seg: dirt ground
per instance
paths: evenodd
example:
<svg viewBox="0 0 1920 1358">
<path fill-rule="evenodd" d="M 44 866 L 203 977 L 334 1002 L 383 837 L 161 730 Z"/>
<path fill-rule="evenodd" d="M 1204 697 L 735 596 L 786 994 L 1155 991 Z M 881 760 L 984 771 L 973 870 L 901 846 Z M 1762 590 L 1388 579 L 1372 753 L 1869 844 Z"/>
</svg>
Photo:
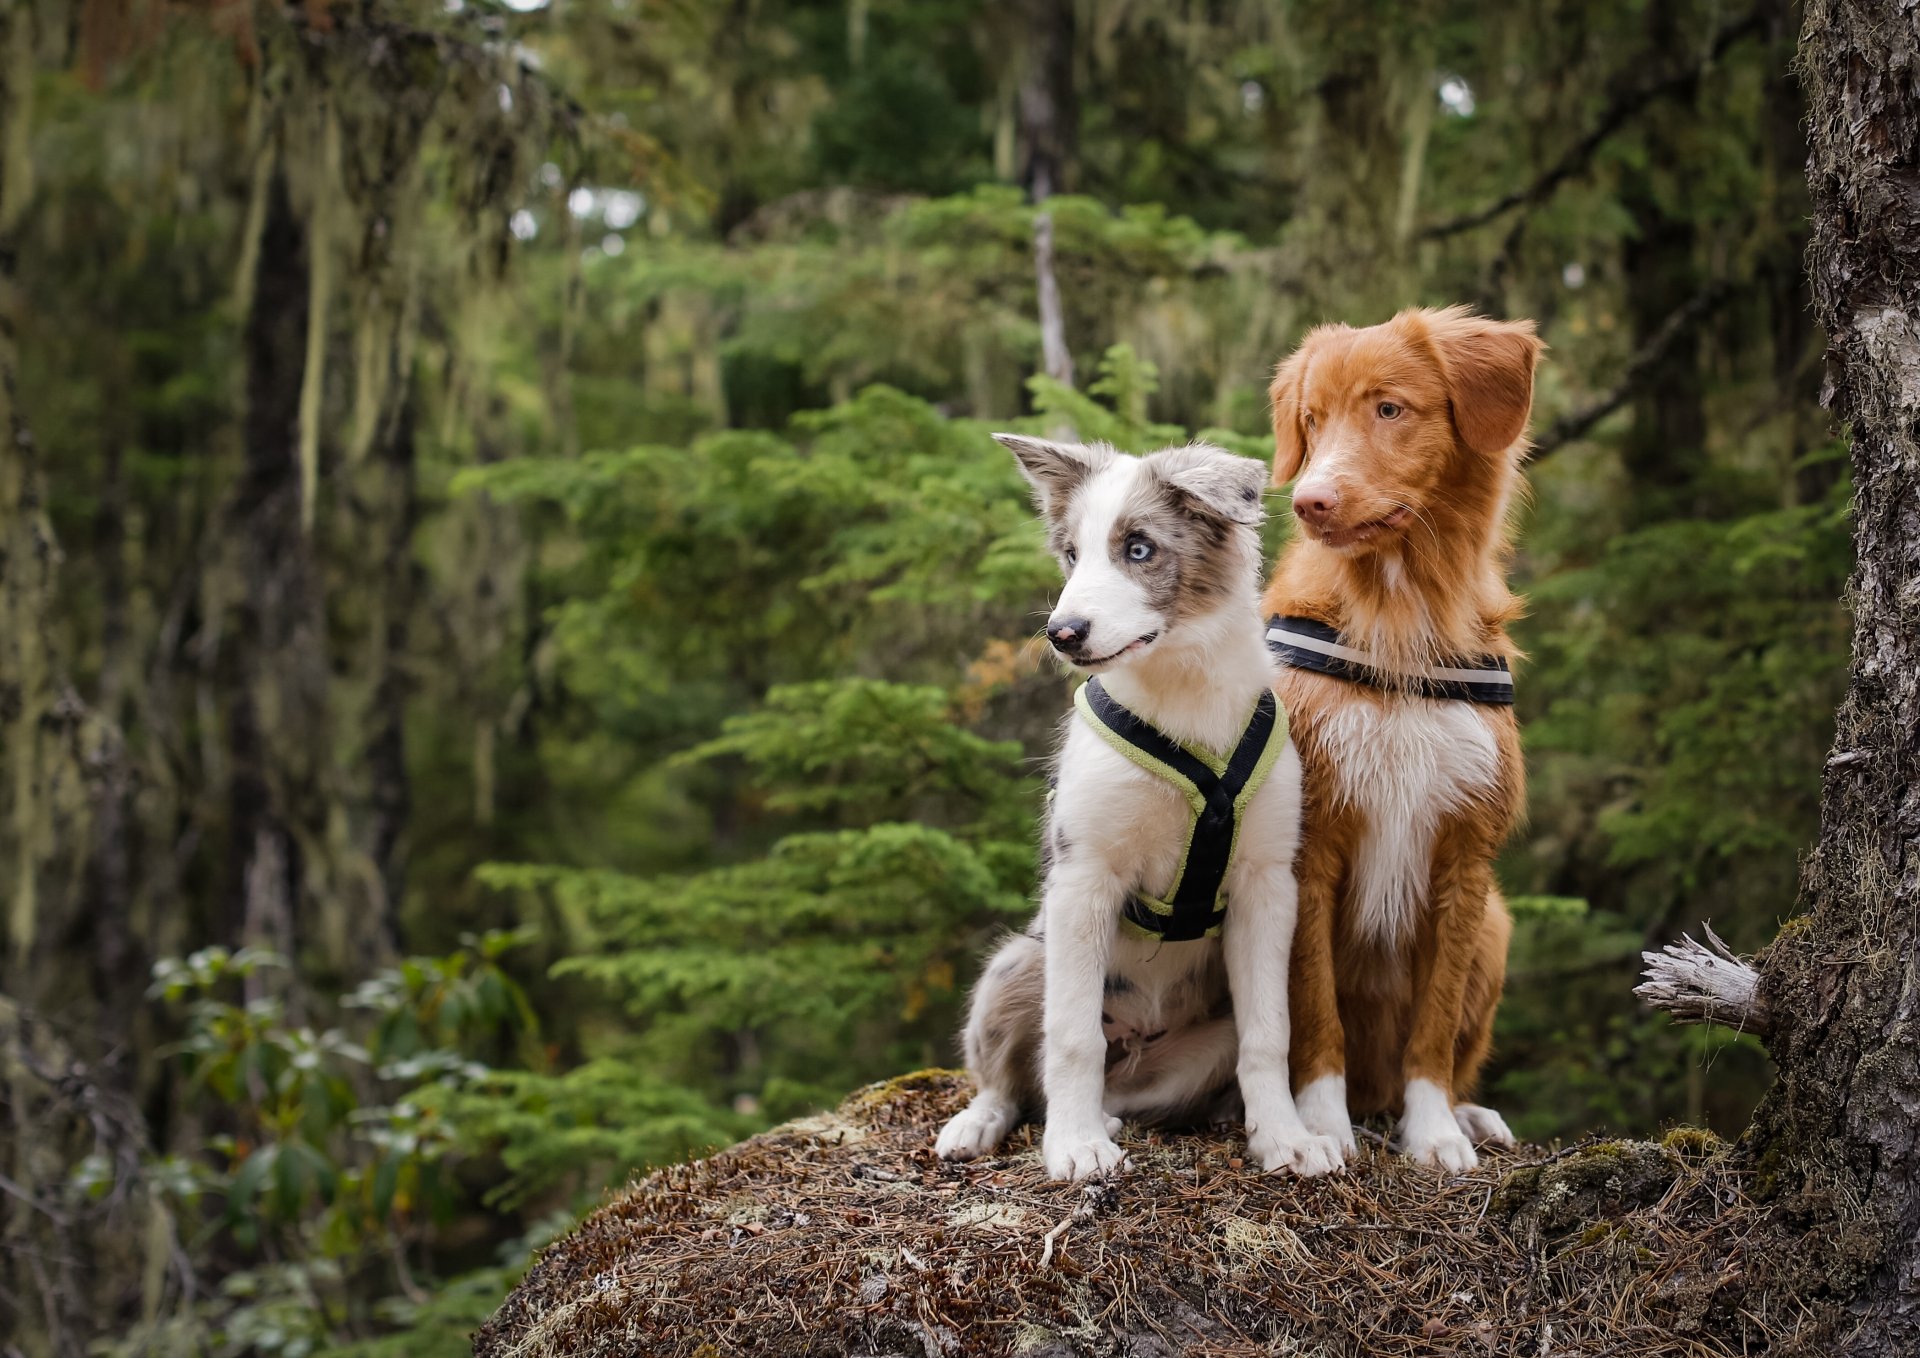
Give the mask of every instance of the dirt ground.
<svg viewBox="0 0 1920 1358">
<path fill-rule="evenodd" d="M 1701 1132 L 1677 1131 L 1660 1143 L 1601 1142 L 1488 1156 L 1474 1173 L 1448 1178 L 1390 1155 L 1373 1140 L 1346 1174 L 1308 1181 L 1258 1173 L 1235 1135 L 1123 1133 L 1130 1171 L 1110 1184 L 1051 1184 L 1037 1161 L 1037 1127 L 1017 1131 L 1000 1157 L 954 1166 L 932 1156 L 933 1132 L 970 1093 L 963 1075 L 930 1070 L 862 1090 L 833 1113 L 788 1124 L 703 1161 L 660 1171 L 637 1183 L 551 1247 L 475 1341 L 480 1358 L 624 1358 L 628 1355 L 1151 1355 L 1292 1353 L 1380 1358 L 1427 1354 L 1546 1355 L 1713 1355 L 1761 1351 L 1799 1319 L 1744 1309 L 1740 1245 L 1709 1258 L 1693 1241 L 1759 1218 L 1722 1143 Z"/>
</svg>

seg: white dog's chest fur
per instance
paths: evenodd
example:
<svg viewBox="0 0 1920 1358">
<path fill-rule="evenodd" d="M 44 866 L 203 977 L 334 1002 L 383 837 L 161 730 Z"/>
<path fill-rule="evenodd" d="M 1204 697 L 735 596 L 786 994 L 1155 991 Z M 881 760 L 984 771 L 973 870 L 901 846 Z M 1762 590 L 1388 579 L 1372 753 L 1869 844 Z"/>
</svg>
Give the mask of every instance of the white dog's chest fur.
<svg viewBox="0 0 1920 1358">
<path fill-rule="evenodd" d="M 1359 701 L 1341 703 L 1325 716 L 1319 730 L 1340 799 L 1360 812 L 1364 823 L 1349 882 L 1355 925 L 1361 935 L 1381 947 L 1398 948 L 1407 941 L 1428 894 L 1434 838 L 1443 817 L 1494 788 L 1498 774 L 1498 747 L 1485 715 L 1471 703 L 1394 696 L 1385 702 Z"/>
<path fill-rule="evenodd" d="M 1172 889 L 1187 847 L 1192 813 L 1183 795 L 1170 783 L 1122 758 L 1076 716 L 1062 750 L 1050 828 L 1066 838 L 1066 856 L 1098 855 L 1115 878 L 1163 899 Z M 1181 1028 L 1211 1015 L 1226 994 L 1219 938 L 1173 945 L 1120 932 L 1112 945 L 1104 1010 L 1111 1036 L 1128 1033 L 1146 1035 Z M 1299 755 L 1289 744 L 1245 809 L 1226 886 L 1228 900 L 1251 873 L 1291 862 L 1297 845 L 1300 803 Z"/>
</svg>

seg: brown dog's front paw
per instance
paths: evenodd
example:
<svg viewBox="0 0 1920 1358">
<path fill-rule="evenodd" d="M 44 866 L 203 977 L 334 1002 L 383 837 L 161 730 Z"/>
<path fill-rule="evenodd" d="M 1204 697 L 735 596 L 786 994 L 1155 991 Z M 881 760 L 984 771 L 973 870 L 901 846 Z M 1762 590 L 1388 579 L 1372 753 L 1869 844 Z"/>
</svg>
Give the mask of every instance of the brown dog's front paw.
<svg viewBox="0 0 1920 1358">
<path fill-rule="evenodd" d="M 1463 1134 L 1476 1146 L 1490 1145 L 1510 1150 L 1516 1143 L 1516 1139 L 1501 1115 L 1493 1109 L 1476 1104 L 1464 1103 L 1455 1106 L 1453 1111 L 1456 1122 Z"/>
<path fill-rule="evenodd" d="M 1457 1174 L 1477 1167 L 1478 1159 L 1471 1142 L 1454 1116 L 1449 1095 L 1431 1080 L 1416 1078 L 1408 1082 L 1404 1098 L 1405 1108 L 1396 1133 L 1397 1147 L 1414 1162 Z"/>
</svg>

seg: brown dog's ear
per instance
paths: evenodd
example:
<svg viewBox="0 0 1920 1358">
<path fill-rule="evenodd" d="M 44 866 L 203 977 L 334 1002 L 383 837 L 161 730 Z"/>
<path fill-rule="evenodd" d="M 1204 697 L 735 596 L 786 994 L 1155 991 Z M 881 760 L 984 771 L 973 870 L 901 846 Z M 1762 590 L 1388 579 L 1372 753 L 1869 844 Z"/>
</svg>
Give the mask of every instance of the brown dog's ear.
<svg viewBox="0 0 1920 1358">
<path fill-rule="evenodd" d="M 1428 333 L 1443 369 L 1457 431 L 1465 445 L 1483 455 L 1506 450 L 1525 433 L 1532 402 L 1536 362 L 1543 347 L 1532 320 L 1495 321 L 1473 315 L 1462 306 L 1425 314 Z"/>
<path fill-rule="evenodd" d="M 1272 484 L 1280 486 L 1292 481 L 1299 474 L 1305 458 L 1306 442 L 1304 399 L 1304 382 L 1312 331 L 1292 354 L 1279 365 L 1269 390 L 1275 439 L 1275 452 L 1272 471 Z"/>
</svg>

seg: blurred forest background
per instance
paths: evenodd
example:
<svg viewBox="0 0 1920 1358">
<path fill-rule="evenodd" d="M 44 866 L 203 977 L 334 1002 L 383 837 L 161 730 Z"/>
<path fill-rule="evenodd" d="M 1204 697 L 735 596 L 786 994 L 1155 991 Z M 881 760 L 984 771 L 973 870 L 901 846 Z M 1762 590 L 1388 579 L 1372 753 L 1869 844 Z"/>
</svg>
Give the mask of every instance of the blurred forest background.
<svg viewBox="0 0 1920 1358">
<path fill-rule="evenodd" d="M 1639 1014 L 1629 993 L 1639 950 L 1708 919 L 1739 948 L 1761 945 L 1789 910 L 1845 659 L 1846 463 L 1816 404 L 1818 351 L 1802 278 L 1805 147 L 1791 61 L 1797 6 L 1661 0 L 0 0 L 0 722 L 4 961 L 0 963 L 0 1350 L 25 1354 L 457 1354 L 538 1246 L 625 1177 L 832 1102 L 858 1083 L 957 1058 L 951 1034 L 976 958 L 1029 910 L 1042 760 L 1069 687 L 1031 642 L 1055 576 L 996 428 L 1071 426 L 1137 450 L 1198 434 L 1265 456 L 1269 373 L 1308 325 L 1453 300 L 1539 321 L 1548 342 L 1517 566 L 1532 823 L 1500 865 L 1522 919 L 1488 1095 L 1533 1139 L 1697 1121 L 1735 1131 L 1767 1079 L 1758 1045 Z M 1036 295 L 1036 234 L 1051 234 L 1066 348 L 1047 353 Z"/>
</svg>

